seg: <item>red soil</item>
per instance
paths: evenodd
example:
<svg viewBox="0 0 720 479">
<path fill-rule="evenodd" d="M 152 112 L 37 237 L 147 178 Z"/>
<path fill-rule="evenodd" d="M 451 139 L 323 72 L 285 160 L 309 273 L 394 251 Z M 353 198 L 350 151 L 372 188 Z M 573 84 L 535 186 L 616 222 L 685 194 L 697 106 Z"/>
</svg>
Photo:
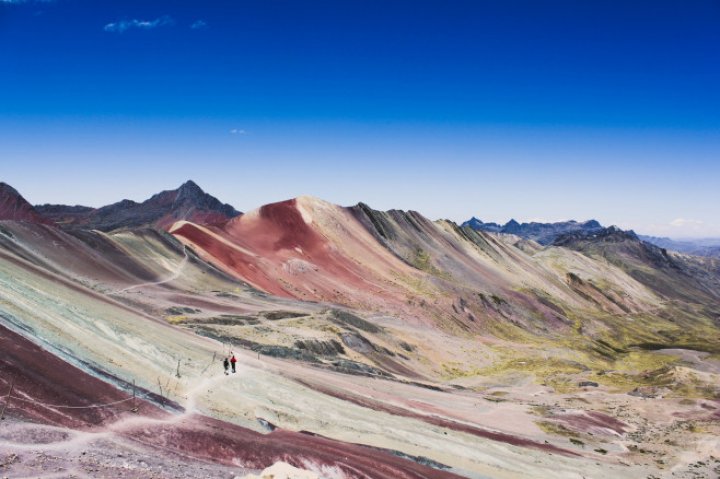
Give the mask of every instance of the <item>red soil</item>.
<svg viewBox="0 0 720 479">
<path fill-rule="evenodd" d="M 94 426 L 116 420 L 131 409 L 132 400 L 111 407 L 95 408 L 78 408 L 68 409 L 67 406 L 79 407 L 110 403 L 129 398 L 129 395 L 69 364 L 21 336 L 0 325 L 0 396 L 6 396 L 14 380 L 13 396 L 24 399 L 11 399 L 5 414 L 45 423 L 76 428 Z M 157 412 L 150 404 L 139 402 L 144 414 Z M 39 403 L 62 406 L 58 407 L 47 406 Z"/>
<path fill-rule="evenodd" d="M 258 267 L 259 258 L 247 254 L 219 241 L 191 223 L 186 223 L 174 231 L 174 235 L 183 237 L 200 247 L 224 267 L 232 271 L 252 285 L 269 293 L 286 297 L 293 297 L 282 288 L 277 282 Z"/>
<path fill-rule="evenodd" d="M 279 238 L 274 242 L 273 247 L 276 251 L 283 249 L 288 249 L 299 247 L 310 254 L 324 245 L 325 241 L 313 230 L 307 225 L 297 208 L 296 200 L 292 200 L 263 206 L 260 210 L 260 215 L 265 224 L 274 225 Z"/>
<path fill-rule="evenodd" d="M 137 431 L 128 434 L 134 439 L 148 445 L 206 460 L 255 469 L 263 469 L 278 461 L 285 461 L 297 467 L 308 468 L 306 462 L 321 466 L 336 467 L 352 478 L 400 479 L 459 479 L 457 475 L 418 464 L 385 452 L 359 445 L 341 442 L 314 435 L 281 430 L 276 430 L 268 434 L 263 434 L 231 424 L 200 416 L 194 416 L 182 424 Z"/>
<path fill-rule="evenodd" d="M 355 261 L 340 254 L 329 244 L 327 239 L 311 225 L 306 223 L 294 199 L 264 206 L 255 214 L 243 215 L 228 222 L 224 228 L 210 228 L 212 232 L 222 237 L 226 241 L 221 241 L 194 225 L 186 224 L 173 231 L 174 235 L 185 238 L 205 251 L 205 259 L 218 264 L 241 279 L 262 290 L 276 295 L 301 299 L 335 300 L 341 290 L 367 293 L 384 290 L 381 286 L 372 282 L 373 275 Z M 299 260 L 311 269 L 299 276 L 288 270 L 288 260 Z"/>
<path fill-rule="evenodd" d="M 617 434 L 624 434 L 628 429 L 628 425 L 617 419 L 597 411 L 587 411 L 577 414 L 569 414 L 553 416 L 553 419 L 558 420 L 574 430 L 584 432 L 588 432 L 596 434 L 609 430 Z"/>
<path fill-rule="evenodd" d="M 0 182 L 0 220 L 6 220 L 21 221 L 39 223 L 51 223 L 37 213 L 32 205 L 25 200 L 14 188 L 4 183 Z"/>
</svg>

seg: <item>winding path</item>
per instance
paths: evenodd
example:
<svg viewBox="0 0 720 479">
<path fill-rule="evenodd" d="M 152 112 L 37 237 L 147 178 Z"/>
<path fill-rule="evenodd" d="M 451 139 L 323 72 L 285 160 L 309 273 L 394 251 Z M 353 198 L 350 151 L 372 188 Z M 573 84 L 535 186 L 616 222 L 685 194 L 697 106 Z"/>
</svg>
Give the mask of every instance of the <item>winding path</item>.
<svg viewBox="0 0 720 479">
<path fill-rule="evenodd" d="M 184 268 L 187 264 L 189 260 L 189 256 L 187 252 L 187 249 L 184 245 L 183 250 L 184 257 L 176 269 L 171 275 L 166 278 L 159 281 L 152 282 L 148 282 L 137 284 L 119 290 L 115 293 L 122 293 L 131 291 L 131 290 L 143 287 L 161 285 L 175 280 L 180 277 Z"/>
</svg>

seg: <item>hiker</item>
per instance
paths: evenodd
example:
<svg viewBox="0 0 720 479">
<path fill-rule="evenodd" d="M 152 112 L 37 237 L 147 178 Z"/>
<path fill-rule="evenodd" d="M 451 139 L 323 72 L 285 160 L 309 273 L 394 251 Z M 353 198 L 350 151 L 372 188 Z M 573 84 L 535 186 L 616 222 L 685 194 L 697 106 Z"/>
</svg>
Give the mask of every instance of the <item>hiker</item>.
<svg viewBox="0 0 720 479">
<path fill-rule="evenodd" d="M 228 375 L 229 373 L 229 361 L 228 357 L 225 357 L 223 361 L 224 371 L 225 375 Z"/>
<path fill-rule="evenodd" d="M 236 373 L 236 364 L 237 360 L 234 354 L 234 353 L 231 352 L 231 356 L 230 361 L 232 368 L 232 373 Z"/>
</svg>

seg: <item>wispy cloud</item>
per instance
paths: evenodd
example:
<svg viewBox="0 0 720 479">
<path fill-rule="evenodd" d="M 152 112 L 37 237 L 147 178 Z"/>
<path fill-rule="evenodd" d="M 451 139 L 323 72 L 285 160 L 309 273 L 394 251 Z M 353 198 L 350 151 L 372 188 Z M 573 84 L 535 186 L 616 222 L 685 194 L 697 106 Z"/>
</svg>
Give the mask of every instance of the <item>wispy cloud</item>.
<svg viewBox="0 0 720 479">
<path fill-rule="evenodd" d="M 207 23 L 203 20 L 197 20 L 191 24 L 190 28 L 194 30 L 198 30 L 207 28 Z"/>
<path fill-rule="evenodd" d="M 16 4 L 35 3 L 50 3 L 54 1 L 55 0 L 0 0 L 0 5 L 4 4 L 8 5 L 11 4 Z"/>
<path fill-rule="evenodd" d="M 230 133 L 234 135 L 246 135 L 247 133 L 247 131 L 243 129 L 240 129 L 234 128 L 230 130 Z"/>
<path fill-rule="evenodd" d="M 682 218 L 677 218 L 670 222 L 670 225 L 674 227 L 691 227 L 704 225 L 704 222 L 699 220 Z"/>
<path fill-rule="evenodd" d="M 126 20 L 110 23 L 104 26 L 104 30 L 107 32 L 120 33 L 133 29 L 146 30 L 154 29 L 160 27 L 174 25 L 174 20 L 170 17 L 166 15 L 153 20 L 140 20 L 136 19 Z"/>
<path fill-rule="evenodd" d="M 720 225 L 709 223 L 703 220 L 686 218 L 681 217 L 664 224 L 651 224 L 644 227 L 639 225 L 635 225 L 636 230 L 644 234 L 648 234 L 656 236 L 667 236 L 673 238 L 692 238 L 715 237 L 720 237 Z"/>
</svg>

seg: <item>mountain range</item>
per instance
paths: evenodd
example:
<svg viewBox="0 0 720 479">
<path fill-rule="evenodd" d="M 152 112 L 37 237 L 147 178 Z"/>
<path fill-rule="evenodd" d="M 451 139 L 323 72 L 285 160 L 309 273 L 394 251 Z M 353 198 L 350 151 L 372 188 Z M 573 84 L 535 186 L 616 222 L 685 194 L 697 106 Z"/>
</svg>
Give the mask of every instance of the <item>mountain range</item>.
<svg viewBox="0 0 720 479">
<path fill-rule="evenodd" d="M 150 225 L 165 229 L 178 220 L 189 220 L 206 224 L 221 224 L 241 214 L 231 206 L 223 203 L 205 192 L 194 181 L 188 181 L 176 189 L 160 192 L 140 204 L 127 199 L 99 208 L 46 204 L 34 207 L 36 213 L 62 227 L 93 229 L 104 231 Z"/>
<path fill-rule="evenodd" d="M 570 233 L 581 233 L 585 234 L 601 232 L 605 228 L 596 220 L 590 220 L 579 222 L 573 220 L 561 222 L 549 223 L 534 222 L 526 223 L 519 223 L 513 219 L 502 225 L 492 222 L 486 223 L 474 217 L 462 224 L 463 227 L 469 227 L 477 231 L 508 234 L 515 235 L 525 239 L 536 241 L 542 245 L 549 245 L 555 242 L 560 236 Z M 638 239 L 662 248 L 697 256 L 720 257 L 720 239 L 678 240 L 673 240 L 669 238 L 643 235 L 637 235 Z"/>
<path fill-rule="evenodd" d="M 697 256 L 720 257 L 720 239 L 716 238 L 712 239 L 697 239 L 675 240 L 665 237 L 660 237 L 642 235 L 638 236 L 644 241 L 651 243 L 663 248 L 688 254 Z"/>
<path fill-rule="evenodd" d="M 12 187 L 0 183 L 0 391 L 14 389 L 8 412 L 14 436 L 30 442 L 82 440 L 110 477 L 124 471 L 116 458 L 128 453 L 128 444 L 159 468 L 176 468 L 179 461 L 197 476 L 224 477 L 260 470 L 280 460 L 332 477 L 410 478 L 549 477 L 650 477 L 672 468 L 678 478 L 713 464 L 706 453 L 720 433 L 720 259 L 678 253 L 649 243 L 631 231 L 587 222 L 487 224 L 475 219 L 460 225 L 448 220 L 433 221 L 414 211 L 379 211 L 364 203 L 346 208 L 309 196 L 268 204 L 242 214 L 189 181 L 175 190 L 163 191 L 140 203 L 126 200 L 101 208 L 55 205 L 32 206 Z M 220 360 L 232 351 L 239 359 L 238 375 L 223 375 Z M 55 461 L 70 460 L 65 447 L 53 446 Z M 132 401 L 135 407 L 95 407 Z"/>
<path fill-rule="evenodd" d="M 513 219 L 502 225 L 495 223 L 486 223 L 474 217 L 463 223 L 462 226 L 471 228 L 477 231 L 483 231 L 516 235 L 526 239 L 530 239 L 544 245 L 551 244 L 559 236 L 563 234 L 576 232 L 589 233 L 598 231 L 604 228 L 597 220 L 589 220 L 584 222 L 570 221 L 551 223 L 541 223 L 537 222 L 523 223 L 519 223 Z"/>
</svg>

